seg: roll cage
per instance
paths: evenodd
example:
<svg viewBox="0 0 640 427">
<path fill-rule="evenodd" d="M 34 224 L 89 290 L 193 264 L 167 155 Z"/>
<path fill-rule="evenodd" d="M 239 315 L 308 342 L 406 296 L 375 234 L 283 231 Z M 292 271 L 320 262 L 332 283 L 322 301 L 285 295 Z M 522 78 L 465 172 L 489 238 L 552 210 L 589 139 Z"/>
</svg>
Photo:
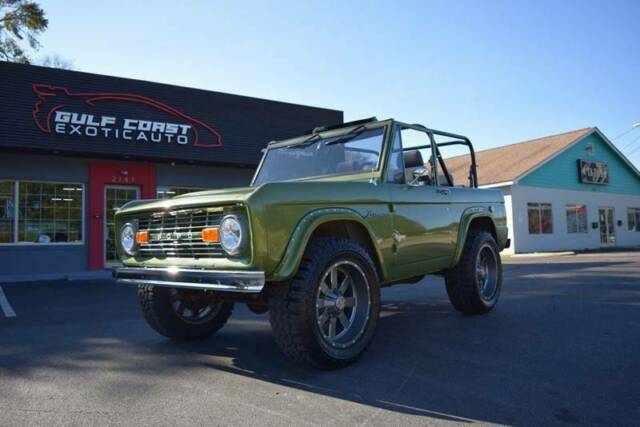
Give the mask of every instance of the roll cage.
<svg viewBox="0 0 640 427">
<path fill-rule="evenodd" d="M 402 148 L 403 152 L 415 150 L 430 149 L 432 154 L 432 159 L 438 159 L 432 165 L 432 175 L 433 182 L 438 182 L 438 170 L 440 167 L 450 187 L 454 185 L 452 178 L 447 168 L 446 163 L 440 151 L 440 147 L 445 147 L 457 145 L 465 146 L 469 149 L 471 160 L 468 177 L 469 188 L 477 188 L 478 184 L 476 159 L 474 149 L 470 140 L 465 136 L 443 131 L 432 129 L 419 124 L 408 124 L 396 121 L 395 124 L 400 129 L 411 129 L 426 133 L 431 143 L 427 144 Z M 436 137 L 442 137 L 449 139 L 442 142 L 436 142 Z"/>
<path fill-rule="evenodd" d="M 454 183 L 439 148 L 458 145 L 468 147 L 471 159 L 468 175 L 469 188 L 477 188 L 478 184 L 476 159 L 474 149 L 470 139 L 462 135 L 432 129 L 420 124 L 408 124 L 391 119 L 379 120 L 375 117 L 330 126 L 319 126 L 305 133 L 303 141 L 321 133 L 328 133 L 331 137 L 340 134 L 343 129 L 349 132 L 360 129 L 373 128 L 380 126 L 388 126 L 390 130 L 398 129 L 412 129 L 426 134 L 429 140 L 428 144 L 409 147 L 402 147 L 402 152 L 426 149 L 431 151 L 431 159 L 438 159 L 431 163 L 432 169 L 432 181 L 438 184 L 438 172 L 440 168 L 449 186 L 453 187 Z M 301 137 L 279 141 L 271 141 L 266 148 L 262 150 L 264 155 L 269 148 L 285 146 L 300 142 Z M 391 137 L 388 141 L 387 154 L 392 150 L 394 132 L 390 132 Z M 263 164 L 265 155 L 262 159 L 252 180 L 252 186 Z M 449 138 L 441 142 L 436 142 L 436 137 Z M 388 163 L 389 155 L 384 160 L 381 155 L 380 161 Z M 386 169 L 388 165 L 380 164 L 378 169 Z"/>
</svg>

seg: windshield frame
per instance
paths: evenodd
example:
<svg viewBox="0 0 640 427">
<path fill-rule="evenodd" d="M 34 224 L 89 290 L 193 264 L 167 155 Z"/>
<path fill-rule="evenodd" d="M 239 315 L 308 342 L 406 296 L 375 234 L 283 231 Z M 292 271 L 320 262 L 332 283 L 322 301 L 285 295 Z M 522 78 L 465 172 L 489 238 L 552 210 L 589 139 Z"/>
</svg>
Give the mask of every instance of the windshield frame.
<svg viewBox="0 0 640 427">
<path fill-rule="evenodd" d="M 382 141 L 382 145 L 381 150 L 376 167 L 370 171 L 358 171 L 324 175 L 310 176 L 277 181 L 274 182 L 291 182 L 312 180 L 326 178 L 366 176 L 372 179 L 379 179 L 383 172 L 387 157 L 388 146 L 393 120 L 390 119 L 363 124 L 357 124 L 315 133 L 310 133 L 286 140 L 270 142 L 263 151 L 263 155 L 251 181 L 250 186 L 255 186 L 256 180 L 262 169 L 269 150 L 282 148 L 295 145 L 303 142 L 314 135 L 318 135 L 321 137 L 316 142 L 322 142 L 325 140 L 345 136 L 350 132 L 358 128 L 364 128 L 363 133 L 372 130 L 383 128 Z"/>
</svg>

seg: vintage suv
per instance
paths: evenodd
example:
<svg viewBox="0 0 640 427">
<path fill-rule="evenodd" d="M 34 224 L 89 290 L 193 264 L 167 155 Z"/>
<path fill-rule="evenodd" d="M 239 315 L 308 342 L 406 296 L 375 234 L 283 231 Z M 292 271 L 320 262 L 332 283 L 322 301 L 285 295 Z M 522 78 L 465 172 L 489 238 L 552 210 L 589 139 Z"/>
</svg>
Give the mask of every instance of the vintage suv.
<svg viewBox="0 0 640 427">
<path fill-rule="evenodd" d="M 474 151 L 469 138 L 416 125 L 373 118 L 331 127 L 316 128 L 307 135 L 268 144 L 250 187 L 196 192 L 167 200 L 130 202 L 116 213 L 117 246 L 123 266 L 113 272 L 118 282 L 138 285 L 142 313 L 151 327 L 164 336 L 180 340 L 204 339 L 219 330 L 231 315 L 234 303 L 246 303 L 254 313 L 269 313 L 275 340 L 283 352 L 294 360 L 322 368 L 344 367 L 361 355 L 373 337 L 380 310 L 380 287 L 403 283 L 415 283 L 428 274 L 443 274 L 449 298 L 455 308 L 466 314 L 485 314 L 496 305 L 502 284 L 501 250 L 509 245 L 503 196 L 498 190 L 478 190 Z M 470 166 L 467 186 L 454 186 L 440 148 L 454 144 L 470 149 Z"/>
</svg>

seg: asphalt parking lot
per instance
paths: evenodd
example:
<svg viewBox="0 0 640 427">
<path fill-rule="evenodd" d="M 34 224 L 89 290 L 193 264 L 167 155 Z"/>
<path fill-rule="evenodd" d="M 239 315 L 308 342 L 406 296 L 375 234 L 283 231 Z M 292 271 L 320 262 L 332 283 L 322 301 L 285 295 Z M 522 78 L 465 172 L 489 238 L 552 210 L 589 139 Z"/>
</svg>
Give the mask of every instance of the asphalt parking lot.
<svg viewBox="0 0 640 427">
<path fill-rule="evenodd" d="M 155 334 L 141 318 L 134 289 L 117 286 L 110 281 L 1 284 L 6 296 L 5 315 L 0 310 L 0 425 L 186 425 L 428 425 L 469 422 L 521 425 L 577 424 L 584 425 L 636 425 L 640 416 L 640 252 L 549 257 L 513 258 L 506 262 L 503 296 L 494 312 L 482 317 L 466 317 L 455 312 L 448 302 L 441 278 L 428 278 L 424 283 L 394 287 L 383 291 L 383 312 L 373 346 L 357 364 L 341 371 L 323 372 L 292 365 L 281 356 L 273 340 L 266 315 L 253 315 L 243 306 L 237 306 L 231 321 L 217 336 L 199 343 L 174 343 Z M 6 307 L 12 307 L 16 317 L 6 317 Z"/>
</svg>

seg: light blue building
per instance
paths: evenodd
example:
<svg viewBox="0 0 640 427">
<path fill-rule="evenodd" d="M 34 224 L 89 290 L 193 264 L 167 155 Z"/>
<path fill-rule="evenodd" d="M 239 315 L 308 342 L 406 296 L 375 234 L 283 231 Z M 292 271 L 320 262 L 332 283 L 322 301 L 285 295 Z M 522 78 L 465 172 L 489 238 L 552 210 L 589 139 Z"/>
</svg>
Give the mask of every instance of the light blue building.
<svg viewBox="0 0 640 427">
<path fill-rule="evenodd" d="M 593 127 L 477 152 L 478 171 L 480 186 L 498 188 L 504 192 L 512 244 L 509 250 L 516 253 L 548 251 L 592 249 L 602 247 L 629 247 L 640 246 L 640 173 L 598 128 Z M 457 182 L 462 182 L 468 169 L 463 157 L 451 158 L 452 172 Z"/>
</svg>

